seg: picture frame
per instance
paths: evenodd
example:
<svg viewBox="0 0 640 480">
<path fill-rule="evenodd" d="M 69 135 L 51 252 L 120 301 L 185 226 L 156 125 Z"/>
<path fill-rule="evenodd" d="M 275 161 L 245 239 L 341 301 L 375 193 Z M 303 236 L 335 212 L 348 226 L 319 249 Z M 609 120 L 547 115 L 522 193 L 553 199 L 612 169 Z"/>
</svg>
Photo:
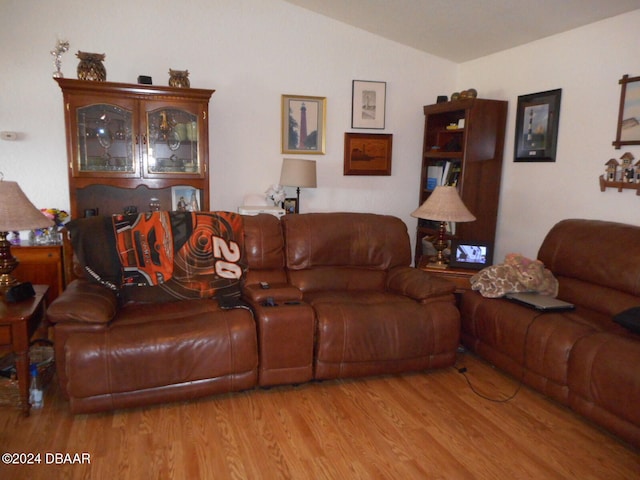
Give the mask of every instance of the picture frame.
<svg viewBox="0 0 640 480">
<path fill-rule="evenodd" d="M 202 199 L 200 190 L 191 186 L 175 186 L 171 188 L 172 211 L 200 211 Z"/>
<path fill-rule="evenodd" d="M 618 81 L 621 86 L 621 91 L 618 120 L 616 135 L 616 140 L 611 143 L 617 149 L 627 145 L 640 145 L 640 77 L 631 77 L 625 75 Z"/>
<path fill-rule="evenodd" d="M 344 148 L 344 175 L 391 175 L 392 159 L 392 134 L 354 133 L 345 133 Z"/>
<path fill-rule="evenodd" d="M 282 137 L 281 150 L 283 154 L 324 154 L 326 139 L 326 97 L 319 97 L 284 94 L 282 98 L 282 111 L 281 115 Z"/>
<path fill-rule="evenodd" d="M 386 104 L 386 82 L 378 81 L 373 81 L 353 80 L 352 85 L 352 118 L 351 127 L 355 129 L 385 129 Z"/>
<path fill-rule="evenodd" d="M 514 162 L 555 162 L 558 133 L 561 96 L 562 88 L 525 95 L 518 96 L 514 150 Z"/>
<path fill-rule="evenodd" d="M 492 265 L 493 247 L 491 243 L 478 241 L 469 241 L 457 239 L 451 239 L 449 266 L 466 269 L 480 270 L 488 266 Z"/>
<path fill-rule="evenodd" d="M 285 214 L 294 214 L 299 213 L 298 201 L 297 198 L 285 198 L 284 202 L 283 203 L 283 207 L 285 211 Z"/>
</svg>

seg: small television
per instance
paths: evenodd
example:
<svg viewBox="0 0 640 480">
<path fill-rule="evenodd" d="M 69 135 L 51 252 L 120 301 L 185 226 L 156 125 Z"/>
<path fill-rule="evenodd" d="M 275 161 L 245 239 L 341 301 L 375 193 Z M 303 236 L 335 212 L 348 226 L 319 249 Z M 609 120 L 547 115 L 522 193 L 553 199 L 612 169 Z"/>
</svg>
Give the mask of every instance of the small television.
<svg viewBox="0 0 640 480">
<path fill-rule="evenodd" d="M 451 253 L 449 262 L 449 266 L 454 267 L 479 270 L 492 264 L 493 249 L 491 244 L 486 242 L 461 240 L 455 239 L 451 241 Z"/>
</svg>

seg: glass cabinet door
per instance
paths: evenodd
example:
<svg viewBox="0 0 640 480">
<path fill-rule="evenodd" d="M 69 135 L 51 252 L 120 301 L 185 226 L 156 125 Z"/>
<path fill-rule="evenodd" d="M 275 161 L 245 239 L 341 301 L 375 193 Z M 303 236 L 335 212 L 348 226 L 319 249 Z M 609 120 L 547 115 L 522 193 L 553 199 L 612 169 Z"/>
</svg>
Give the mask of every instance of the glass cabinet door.
<svg viewBox="0 0 640 480">
<path fill-rule="evenodd" d="M 133 118 L 132 111 L 116 105 L 106 104 L 95 104 L 77 108 L 76 115 L 78 143 L 76 171 L 80 173 L 95 173 L 136 174 L 135 146 L 132 140 L 133 130 Z"/>
<path fill-rule="evenodd" d="M 145 175 L 161 174 L 174 175 L 178 174 L 193 175 L 200 175 L 202 171 L 202 162 L 199 151 L 199 128 L 198 115 L 192 112 L 172 107 L 164 107 L 147 112 L 147 118 L 148 138 Z"/>
</svg>

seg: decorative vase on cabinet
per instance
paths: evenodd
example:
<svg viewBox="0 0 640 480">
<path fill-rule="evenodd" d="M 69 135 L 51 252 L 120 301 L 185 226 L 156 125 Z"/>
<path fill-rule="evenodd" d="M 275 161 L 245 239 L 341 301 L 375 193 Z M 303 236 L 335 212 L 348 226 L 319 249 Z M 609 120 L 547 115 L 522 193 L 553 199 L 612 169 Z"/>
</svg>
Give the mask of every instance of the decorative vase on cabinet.
<svg viewBox="0 0 640 480">
<path fill-rule="evenodd" d="M 162 210 L 170 210 L 172 206 L 172 187 L 189 186 L 199 191 L 200 205 L 209 206 L 208 129 L 208 102 L 214 90 L 103 82 L 92 82 L 57 78 L 64 97 L 68 160 L 68 168 L 72 218 L 77 218 L 87 211 L 99 211 L 102 216 L 127 211 L 147 211 L 151 198 L 157 198 Z"/>
</svg>

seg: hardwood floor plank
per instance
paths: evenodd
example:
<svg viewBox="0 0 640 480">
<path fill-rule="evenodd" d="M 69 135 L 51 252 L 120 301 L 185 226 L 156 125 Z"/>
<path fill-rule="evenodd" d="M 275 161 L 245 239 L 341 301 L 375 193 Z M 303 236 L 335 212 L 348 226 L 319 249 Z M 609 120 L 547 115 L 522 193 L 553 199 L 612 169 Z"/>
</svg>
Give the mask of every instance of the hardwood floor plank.
<svg viewBox="0 0 640 480">
<path fill-rule="evenodd" d="M 308 383 L 300 386 L 284 386 L 216 396 L 192 401 L 89 415 L 71 415 L 55 384 L 46 391 L 45 408 L 23 419 L 15 408 L 0 407 L 0 452 L 90 453 L 90 464 L 68 464 L 12 465 L 0 464 L 0 478 L 21 480 L 142 478 L 185 479 L 441 479 L 621 479 L 640 478 L 640 453 L 589 423 L 573 412 L 524 387 L 511 402 L 495 403 L 479 397 L 468 387 L 465 377 L 452 368 L 432 372 Z M 474 387 L 490 397 L 505 398 L 515 391 L 518 382 L 469 354 L 460 358 Z"/>
</svg>

